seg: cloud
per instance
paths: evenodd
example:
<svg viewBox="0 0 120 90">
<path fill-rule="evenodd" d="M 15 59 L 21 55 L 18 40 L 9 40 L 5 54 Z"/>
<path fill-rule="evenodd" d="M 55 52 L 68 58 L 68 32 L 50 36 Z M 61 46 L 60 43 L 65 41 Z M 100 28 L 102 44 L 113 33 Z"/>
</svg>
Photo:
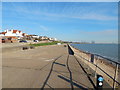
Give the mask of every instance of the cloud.
<svg viewBox="0 0 120 90">
<path fill-rule="evenodd" d="M 91 33 L 99 35 L 99 34 L 108 35 L 117 35 L 118 34 L 118 30 L 105 30 L 101 31 L 91 32 Z"/>
<path fill-rule="evenodd" d="M 50 20 L 54 19 L 52 20 L 58 20 L 62 18 L 69 18 L 74 19 L 72 18 L 87 20 L 95 20 L 102 21 L 100 20 L 105 21 L 116 20 L 118 19 L 116 14 L 116 16 L 110 16 L 112 15 L 108 13 L 109 14 L 105 14 L 104 9 L 102 12 L 99 7 L 97 12 L 97 8 L 96 10 L 95 7 L 91 6 L 89 10 L 89 7 L 77 7 L 74 5 L 70 7 L 67 5 L 66 4 L 63 8 L 63 10 L 55 9 L 57 8 L 56 5 L 52 5 L 53 7 L 53 8 L 49 10 L 49 8 L 52 8 L 49 5 L 45 7 L 41 8 L 41 7 L 37 9 L 34 9 L 34 8 L 30 10 L 29 7 L 25 7 L 28 5 L 24 6 L 25 5 L 21 6 L 16 6 L 17 4 L 12 3 L 13 9 L 11 9 L 14 13 L 14 11 L 20 15 L 24 17 L 29 18 L 31 17 L 32 19 L 36 18 L 42 19 L 41 18 Z M 112 9 L 111 13 L 114 11 Z M 44 11 L 41 11 L 42 10 Z M 55 12 L 52 12 L 53 11 Z M 34 15 L 34 18 L 33 17 Z"/>
<path fill-rule="evenodd" d="M 86 12 L 86 14 L 76 15 L 71 15 L 71 16 L 64 13 L 62 14 L 49 13 L 37 12 L 33 12 L 35 11 L 31 12 L 24 12 L 27 14 L 31 14 L 32 16 L 32 14 L 36 16 L 40 16 L 40 15 L 43 16 L 44 14 L 45 18 L 46 18 L 46 17 L 55 19 L 55 18 L 59 19 L 60 18 L 69 18 L 73 19 L 73 18 L 87 20 L 94 20 L 103 21 L 107 21 L 114 20 L 112 21 L 117 20 L 118 20 L 117 16 L 111 16 L 102 14 L 104 15 L 100 14 L 94 13 L 89 14 L 91 13 L 87 14 Z M 51 20 L 50 18 L 49 20 Z M 39 18 L 40 18 L 41 17 L 39 17 Z"/>
<path fill-rule="evenodd" d="M 112 36 L 116 36 L 116 38 L 118 34 L 118 30 L 101 30 L 97 31 L 99 30 L 93 31 L 85 31 L 81 30 L 80 33 L 86 35 L 88 35 L 93 36 L 91 35 L 96 36 L 104 36 L 106 37 L 109 36 L 107 37 Z"/>
<path fill-rule="evenodd" d="M 108 43 L 112 42 L 116 42 L 117 44 L 118 40 L 118 30 L 101 30 L 97 31 L 99 30 L 94 31 L 90 31 L 80 30 L 79 32 L 79 36 L 77 35 L 76 37 L 80 37 L 75 40 L 79 39 L 79 42 L 81 40 L 91 42 L 92 41 L 99 42 L 103 42 L 107 43 L 108 41 Z M 78 32 L 76 33 L 78 34 Z"/>
<path fill-rule="evenodd" d="M 48 31 L 48 28 L 42 25 L 40 25 L 40 29 L 44 31 Z"/>
<path fill-rule="evenodd" d="M 102 15 L 95 13 L 97 14 L 93 13 L 90 13 L 92 14 L 86 14 L 79 16 L 73 16 L 73 18 L 83 19 L 90 20 L 103 20 L 101 21 L 105 20 L 103 21 L 113 20 L 117 20 L 117 17 L 114 16 Z"/>
</svg>

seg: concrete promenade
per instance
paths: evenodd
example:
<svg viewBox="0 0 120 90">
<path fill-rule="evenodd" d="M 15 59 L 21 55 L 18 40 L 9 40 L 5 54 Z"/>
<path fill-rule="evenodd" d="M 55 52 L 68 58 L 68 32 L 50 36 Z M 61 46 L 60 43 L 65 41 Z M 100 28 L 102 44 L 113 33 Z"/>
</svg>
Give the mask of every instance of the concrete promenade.
<svg viewBox="0 0 120 90">
<path fill-rule="evenodd" d="M 52 45 L 50 46 L 43 46 L 37 47 L 34 49 L 23 50 L 19 50 L 8 52 L 2 53 L 2 87 L 5 88 L 75 88 L 86 89 L 93 88 L 95 87 L 94 83 L 92 83 L 87 72 L 87 75 L 86 72 L 84 70 L 85 68 L 83 67 L 84 63 L 78 58 L 77 58 L 73 55 L 69 55 L 68 51 L 68 47 L 64 47 L 64 45 Z"/>
</svg>

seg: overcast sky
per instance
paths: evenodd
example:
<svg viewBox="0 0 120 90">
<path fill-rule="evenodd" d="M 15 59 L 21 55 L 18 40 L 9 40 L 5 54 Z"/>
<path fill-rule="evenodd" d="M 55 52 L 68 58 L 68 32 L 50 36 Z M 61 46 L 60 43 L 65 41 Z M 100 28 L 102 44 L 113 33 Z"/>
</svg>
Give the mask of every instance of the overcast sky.
<svg viewBox="0 0 120 90">
<path fill-rule="evenodd" d="M 107 43 L 110 42 L 117 42 L 118 36 L 118 31 L 117 33 L 118 27 L 118 3 L 116 2 L 73 2 L 75 3 L 71 2 L 3 2 L 2 5 L 2 30 L 9 29 L 16 29 L 21 30 L 26 33 L 31 34 L 35 34 L 43 36 L 54 37 L 55 37 L 61 40 L 72 41 L 82 41 L 91 42 L 91 41 Z"/>
</svg>

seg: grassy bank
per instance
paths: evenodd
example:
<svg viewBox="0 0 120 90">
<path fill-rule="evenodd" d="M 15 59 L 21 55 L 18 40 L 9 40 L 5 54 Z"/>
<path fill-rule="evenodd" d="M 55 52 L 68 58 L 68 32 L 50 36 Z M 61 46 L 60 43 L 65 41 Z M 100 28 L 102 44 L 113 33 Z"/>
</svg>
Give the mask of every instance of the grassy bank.
<svg viewBox="0 0 120 90">
<path fill-rule="evenodd" d="M 50 45 L 54 45 L 58 43 L 64 44 L 62 43 L 64 42 L 55 41 L 53 42 L 42 43 L 30 44 L 30 46 L 43 46 Z"/>
</svg>

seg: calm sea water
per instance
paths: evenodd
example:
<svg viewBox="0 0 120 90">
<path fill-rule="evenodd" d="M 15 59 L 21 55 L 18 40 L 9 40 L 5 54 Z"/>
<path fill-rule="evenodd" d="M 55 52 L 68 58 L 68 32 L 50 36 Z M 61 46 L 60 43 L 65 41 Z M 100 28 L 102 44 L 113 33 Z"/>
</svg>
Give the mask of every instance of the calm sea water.
<svg viewBox="0 0 120 90">
<path fill-rule="evenodd" d="M 92 53 L 99 54 L 100 55 L 108 58 L 118 62 L 118 44 L 70 44 L 76 48 L 78 48 L 80 50 L 86 51 Z"/>
</svg>

